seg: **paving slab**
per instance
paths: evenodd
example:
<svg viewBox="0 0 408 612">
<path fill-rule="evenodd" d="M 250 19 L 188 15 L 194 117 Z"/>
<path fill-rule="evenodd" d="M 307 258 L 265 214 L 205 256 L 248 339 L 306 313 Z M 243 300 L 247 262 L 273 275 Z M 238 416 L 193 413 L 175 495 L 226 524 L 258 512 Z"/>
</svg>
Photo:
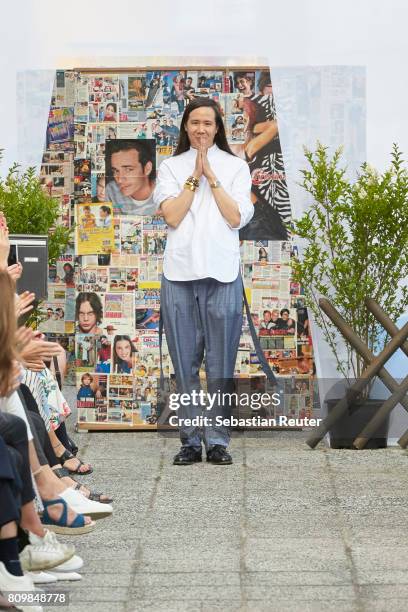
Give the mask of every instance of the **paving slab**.
<svg viewBox="0 0 408 612">
<path fill-rule="evenodd" d="M 205 463 L 181 468 L 172 465 L 172 459 L 179 447 L 178 439 L 149 432 L 105 432 L 73 433 L 71 419 L 68 428 L 80 447 L 80 457 L 94 466 L 94 474 L 77 478 L 85 484 L 114 496 L 114 516 L 99 521 L 93 533 L 73 538 L 59 537 L 63 541 L 73 542 L 84 561 L 82 582 L 67 584 L 72 599 L 67 612 L 275 612 L 391 612 L 405 609 L 408 596 L 408 527 L 407 454 L 394 448 L 375 451 L 330 450 L 322 443 L 313 451 L 305 444 L 308 432 L 271 432 L 266 435 L 234 434 L 231 446 L 234 462 L 233 466 L 220 468 Z M 72 401 L 75 391 L 68 390 Z"/>
</svg>

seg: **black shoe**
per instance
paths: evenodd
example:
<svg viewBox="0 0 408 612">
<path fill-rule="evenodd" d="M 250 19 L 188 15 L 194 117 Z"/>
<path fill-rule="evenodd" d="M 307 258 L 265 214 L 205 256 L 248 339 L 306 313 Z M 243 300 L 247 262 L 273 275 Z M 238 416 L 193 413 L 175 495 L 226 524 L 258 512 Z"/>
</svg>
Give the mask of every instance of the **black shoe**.
<svg viewBox="0 0 408 612">
<path fill-rule="evenodd" d="M 193 447 L 187 446 L 183 446 L 177 455 L 175 455 L 173 462 L 174 465 L 190 465 L 196 462 L 202 462 L 202 456 L 201 449 L 197 450 Z"/>
<path fill-rule="evenodd" d="M 227 448 L 221 445 L 214 445 L 208 450 L 207 455 L 207 462 L 209 462 L 218 465 L 229 465 L 233 463 L 231 455 L 227 452 Z"/>
</svg>

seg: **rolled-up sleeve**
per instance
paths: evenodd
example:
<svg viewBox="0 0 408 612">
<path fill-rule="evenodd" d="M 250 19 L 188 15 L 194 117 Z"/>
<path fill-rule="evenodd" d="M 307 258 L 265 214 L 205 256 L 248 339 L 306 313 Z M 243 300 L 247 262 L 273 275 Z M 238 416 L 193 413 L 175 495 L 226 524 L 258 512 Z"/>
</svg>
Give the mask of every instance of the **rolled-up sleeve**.
<svg viewBox="0 0 408 612">
<path fill-rule="evenodd" d="M 249 223 L 254 213 L 254 207 L 251 201 L 250 193 L 251 193 L 252 182 L 249 169 L 246 163 L 241 165 L 234 178 L 230 195 L 238 205 L 241 218 L 239 226 L 232 229 L 240 229 Z"/>
<path fill-rule="evenodd" d="M 158 210 L 163 202 L 168 199 L 177 197 L 180 193 L 181 189 L 173 173 L 164 160 L 159 167 L 156 185 L 153 194 L 153 200 L 157 210 Z"/>
</svg>

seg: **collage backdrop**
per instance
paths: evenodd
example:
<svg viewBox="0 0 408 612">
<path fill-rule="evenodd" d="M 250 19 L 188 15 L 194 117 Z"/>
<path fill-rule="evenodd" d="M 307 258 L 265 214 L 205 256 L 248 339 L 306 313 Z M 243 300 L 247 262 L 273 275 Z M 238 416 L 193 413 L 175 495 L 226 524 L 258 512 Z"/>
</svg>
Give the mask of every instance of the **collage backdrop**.
<svg viewBox="0 0 408 612">
<path fill-rule="evenodd" d="M 291 213 L 269 69 L 182 69 L 110 73 L 57 71 L 52 95 L 41 174 L 44 189 L 61 203 L 61 223 L 75 228 L 73 250 L 64 254 L 49 271 L 49 293 L 42 330 L 62 344 L 67 351 L 69 364 L 68 382 L 77 386 L 78 421 L 81 428 L 155 428 L 157 420 L 157 380 L 160 372 L 158 333 L 160 282 L 166 237 L 166 226 L 162 217 L 156 216 L 152 198 L 158 166 L 175 151 L 182 114 L 187 104 L 198 95 L 217 100 L 224 118 L 228 141 L 234 153 L 247 161 L 252 175 L 252 200 L 256 211 L 250 223 L 240 231 L 242 271 L 253 320 L 265 355 L 276 374 L 284 379 L 285 403 L 272 416 L 304 417 L 312 415 L 314 361 L 308 315 L 300 286 L 292 281 L 290 261 L 296 250 L 287 229 Z M 254 350 L 245 316 L 235 372 L 236 377 L 256 379 L 264 376 Z M 172 365 L 164 343 L 164 376 L 173 375 Z"/>
</svg>

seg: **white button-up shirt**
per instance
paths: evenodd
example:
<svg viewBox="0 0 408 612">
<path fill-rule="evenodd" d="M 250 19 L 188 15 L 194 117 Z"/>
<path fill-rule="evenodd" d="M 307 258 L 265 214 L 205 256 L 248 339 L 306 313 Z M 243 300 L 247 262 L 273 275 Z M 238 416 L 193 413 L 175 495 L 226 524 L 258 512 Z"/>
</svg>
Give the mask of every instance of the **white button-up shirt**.
<svg viewBox="0 0 408 612">
<path fill-rule="evenodd" d="M 232 282 L 238 277 L 240 263 L 239 240 L 239 229 L 247 224 L 254 214 L 254 208 L 250 198 L 251 178 L 248 166 L 245 161 L 220 149 L 215 144 L 208 149 L 207 155 L 211 168 L 224 189 L 237 203 L 241 217 L 239 227 L 233 229 L 221 214 L 213 195 L 211 187 L 204 175 L 200 179 L 200 185 L 195 193 L 191 207 L 177 228 L 169 227 L 164 258 L 163 272 L 166 279 L 178 281 L 196 280 L 210 277 L 222 282 Z M 153 196 L 157 208 L 167 199 L 177 197 L 183 189 L 186 179 L 193 174 L 198 150 L 191 148 L 186 152 L 163 161 L 159 167 L 157 183 Z"/>
</svg>

